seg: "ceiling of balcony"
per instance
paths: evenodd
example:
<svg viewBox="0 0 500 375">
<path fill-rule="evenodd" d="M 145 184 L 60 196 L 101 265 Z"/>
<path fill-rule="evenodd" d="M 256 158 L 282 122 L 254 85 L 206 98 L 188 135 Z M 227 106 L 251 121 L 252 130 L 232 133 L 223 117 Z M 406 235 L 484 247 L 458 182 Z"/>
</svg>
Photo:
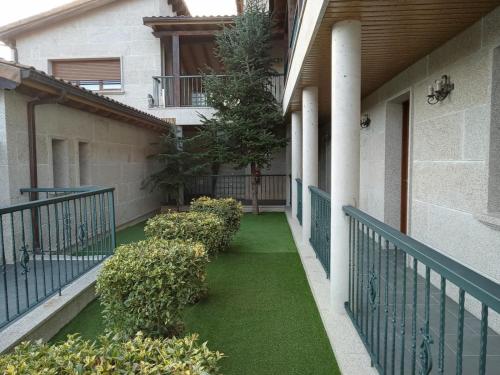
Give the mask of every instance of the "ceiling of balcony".
<svg viewBox="0 0 500 375">
<path fill-rule="evenodd" d="M 362 97 L 367 96 L 393 77 L 471 25 L 500 4 L 500 0 L 338 0 L 330 0 L 311 49 L 303 65 L 298 88 L 310 85 L 318 85 L 320 92 L 320 112 L 329 113 L 330 95 L 331 30 L 334 23 L 345 19 L 360 19 L 362 24 Z M 295 90 L 291 103 L 291 110 L 300 109 L 300 90 Z"/>
</svg>

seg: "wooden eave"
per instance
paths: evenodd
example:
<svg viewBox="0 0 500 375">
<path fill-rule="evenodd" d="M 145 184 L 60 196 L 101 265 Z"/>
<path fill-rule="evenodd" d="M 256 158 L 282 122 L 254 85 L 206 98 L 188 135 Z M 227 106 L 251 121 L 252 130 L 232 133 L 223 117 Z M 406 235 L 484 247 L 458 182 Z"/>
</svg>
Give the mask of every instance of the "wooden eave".
<svg viewBox="0 0 500 375">
<path fill-rule="evenodd" d="M 168 129 L 168 124 L 162 120 L 149 114 L 106 97 L 73 85 L 67 82 L 48 75 L 32 68 L 22 67 L 12 64 L 0 63 L 0 78 L 5 80 L 2 86 L 7 89 L 14 89 L 19 92 L 33 98 L 63 98 L 61 104 L 70 107 L 107 117 L 143 128 L 162 133 Z M 16 75 L 16 68 L 18 72 Z"/>
<path fill-rule="evenodd" d="M 154 35 L 159 37 L 173 34 L 184 35 L 212 35 L 226 26 L 234 25 L 234 16 L 193 17 L 180 17 L 144 17 L 143 20 L 144 25 L 151 27 Z"/>
<path fill-rule="evenodd" d="M 319 86 L 320 96 L 320 116 L 329 117 L 331 89 L 331 31 L 334 24 L 339 21 L 351 19 L 359 19 L 362 25 L 362 97 L 366 97 L 387 82 L 413 64 L 476 22 L 500 4 L 500 0 L 407 0 L 403 1 L 381 0 L 329 0 L 318 30 L 306 58 L 302 64 L 301 71 L 288 110 L 300 110 L 301 102 L 300 88 L 310 85 Z M 311 22 L 309 19 L 301 22 Z"/>
</svg>

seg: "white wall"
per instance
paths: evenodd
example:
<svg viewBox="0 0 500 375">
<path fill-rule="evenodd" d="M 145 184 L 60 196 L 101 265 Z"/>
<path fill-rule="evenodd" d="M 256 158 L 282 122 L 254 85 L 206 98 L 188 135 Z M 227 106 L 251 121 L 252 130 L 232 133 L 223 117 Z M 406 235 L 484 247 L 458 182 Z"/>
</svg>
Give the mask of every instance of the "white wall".
<svg viewBox="0 0 500 375">
<path fill-rule="evenodd" d="M 167 16 L 175 14 L 166 0 L 122 0 L 98 8 L 56 24 L 19 36 L 16 41 L 20 63 L 32 66 L 50 73 L 48 59 L 82 58 L 118 57 L 122 60 L 123 93 L 111 96 L 114 99 L 143 110 L 148 110 L 147 95 L 151 93 L 153 87 L 152 76 L 161 74 L 160 40 L 152 35 L 152 29 L 143 25 L 142 17 L 147 16 Z"/>
<path fill-rule="evenodd" d="M 78 142 L 88 142 L 90 147 L 90 184 L 107 187 L 115 187 L 115 201 L 117 225 L 121 225 L 158 209 L 161 203 L 161 194 L 141 188 L 142 182 L 154 171 L 155 163 L 146 157 L 154 152 L 153 142 L 157 142 L 159 134 L 136 126 L 56 104 L 49 104 L 36 107 L 38 175 L 40 187 L 53 187 L 52 139 L 64 140 L 67 151 L 67 161 L 61 163 L 70 186 L 80 186 Z M 20 195 L 19 188 L 29 187 L 29 164 L 26 104 L 29 98 L 15 92 L 0 90 L 0 97 L 5 99 L 5 118 L 6 138 L 8 146 L 8 180 L 9 203 L 24 201 L 28 197 Z M 0 142 L 0 156 L 4 146 Z M 4 183 L 4 174 L 0 183 Z M 2 127 L 0 119 L 0 133 Z"/>
<path fill-rule="evenodd" d="M 410 221 L 410 235 L 493 279 L 500 282 L 500 269 L 498 261 L 500 245 L 500 231 L 478 220 L 478 215 L 487 213 L 489 145 L 490 119 L 492 67 L 492 52 L 500 43 L 500 7 L 481 20 L 392 79 L 364 100 L 362 113 L 368 113 L 372 121 L 370 127 L 361 131 L 361 179 L 360 208 L 383 221 L 386 216 L 384 201 L 390 198 L 391 187 L 385 185 L 385 177 L 389 172 L 386 151 L 386 140 L 391 139 L 387 125 L 389 102 L 404 93 L 410 93 Z M 444 74 L 448 74 L 456 88 L 445 101 L 436 105 L 427 104 L 427 87 Z"/>
</svg>

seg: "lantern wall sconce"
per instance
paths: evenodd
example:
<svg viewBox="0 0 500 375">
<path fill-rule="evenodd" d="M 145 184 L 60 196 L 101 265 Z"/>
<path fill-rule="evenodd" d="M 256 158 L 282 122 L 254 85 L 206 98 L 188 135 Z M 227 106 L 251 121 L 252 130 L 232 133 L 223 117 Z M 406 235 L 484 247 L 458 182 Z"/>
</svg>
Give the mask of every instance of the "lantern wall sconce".
<svg viewBox="0 0 500 375">
<path fill-rule="evenodd" d="M 435 81 L 434 85 L 430 85 L 428 88 L 427 102 L 432 105 L 436 104 L 444 100 L 450 93 L 454 88 L 454 84 L 450 82 L 449 76 L 443 75 L 440 79 Z"/>
<path fill-rule="evenodd" d="M 371 120 L 368 115 L 369 114 L 364 114 L 361 118 L 361 124 L 360 122 L 361 128 L 368 128 L 370 126 Z"/>
</svg>

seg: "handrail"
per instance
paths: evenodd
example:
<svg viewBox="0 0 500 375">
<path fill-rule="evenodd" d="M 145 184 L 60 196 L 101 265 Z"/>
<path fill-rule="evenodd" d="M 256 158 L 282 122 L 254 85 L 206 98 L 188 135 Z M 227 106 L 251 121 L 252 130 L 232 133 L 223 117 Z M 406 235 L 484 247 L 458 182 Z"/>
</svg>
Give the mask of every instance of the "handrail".
<svg viewBox="0 0 500 375">
<path fill-rule="evenodd" d="M 110 192 L 114 192 L 115 188 L 100 188 L 91 190 L 83 191 L 77 191 L 73 193 L 57 197 L 43 199 L 17 204 L 2 208 L 0 208 L 0 215 L 23 210 L 39 207 L 62 202 L 76 198 L 82 198 L 91 196 L 96 194 L 100 194 Z M 25 188 L 27 189 L 20 189 L 25 192 L 29 192 L 33 189 Z"/>
<path fill-rule="evenodd" d="M 116 246 L 114 192 L 114 187 L 83 186 L 67 188 L 20 188 L 21 193 L 46 193 L 46 198 L 21 203 L 0 209 L 0 265 L 2 271 L 0 277 L 0 329 L 5 326 L 44 301 L 74 280 L 112 255 Z"/>
<path fill-rule="evenodd" d="M 351 206 L 344 206 L 343 209 L 345 213 L 362 223 L 370 227 L 383 237 L 391 242 L 400 249 L 415 258 L 420 262 L 440 274 L 475 298 L 484 303 L 497 312 L 500 312 L 500 285 L 492 280 L 484 276 L 461 264 L 447 256 L 418 241 L 404 234 L 358 209 Z"/>
<path fill-rule="evenodd" d="M 330 202 L 330 195 L 326 192 L 318 188 L 313 186 L 309 186 L 309 190 L 312 192 L 313 192 L 329 202 Z"/>
</svg>

